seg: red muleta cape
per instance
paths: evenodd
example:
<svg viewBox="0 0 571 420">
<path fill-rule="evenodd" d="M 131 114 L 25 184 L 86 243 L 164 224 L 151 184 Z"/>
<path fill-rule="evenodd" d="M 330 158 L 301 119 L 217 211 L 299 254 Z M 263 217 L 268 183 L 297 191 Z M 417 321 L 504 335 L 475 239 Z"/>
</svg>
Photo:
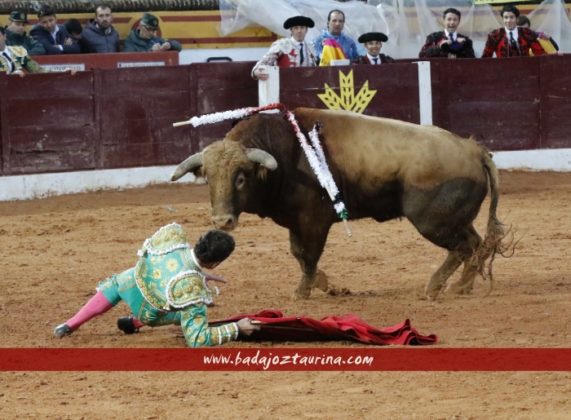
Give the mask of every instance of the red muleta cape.
<svg viewBox="0 0 571 420">
<path fill-rule="evenodd" d="M 437 336 L 433 334 L 425 336 L 418 333 L 411 325 L 408 319 L 398 324 L 384 328 L 377 328 L 368 324 L 354 314 L 348 314 L 341 316 L 327 316 L 319 320 L 301 316 L 295 316 L 285 317 L 281 311 L 268 309 L 252 314 L 239 314 L 223 320 L 211 322 L 211 326 L 224 323 L 234 322 L 246 317 L 261 322 L 261 330 L 254 333 L 249 337 L 241 337 L 242 340 L 265 341 L 314 341 L 351 340 L 367 344 L 384 345 L 425 345 L 437 343 Z"/>
</svg>

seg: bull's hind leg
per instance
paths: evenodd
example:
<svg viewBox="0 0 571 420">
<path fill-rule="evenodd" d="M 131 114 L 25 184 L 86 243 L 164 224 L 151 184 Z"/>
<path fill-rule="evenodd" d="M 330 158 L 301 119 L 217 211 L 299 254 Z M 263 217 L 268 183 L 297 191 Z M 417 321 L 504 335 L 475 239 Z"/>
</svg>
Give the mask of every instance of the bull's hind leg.
<svg viewBox="0 0 571 420">
<path fill-rule="evenodd" d="M 472 290 L 474 281 L 479 269 L 479 258 L 476 252 L 479 248 L 482 240 L 479 235 L 471 225 L 468 230 L 472 233 L 468 238 L 469 244 L 468 250 L 469 255 L 466 255 L 464 259 L 464 266 L 462 274 L 459 280 L 448 287 L 446 291 L 457 294 L 469 294 Z"/>
<path fill-rule="evenodd" d="M 431 278 L 426 287 L 426 294 L 429 299 L 434 299 L 438 294 L 448 279 L 452 275 L 462 262 L 470 260 L 481 240 L 472 225 L 486 194 L 487 187 L 485 183 L 480 183 L 465 179 L 452 179 L 430 190 L 408 189 L 403 198 L 403 213 L 413 224 L 422 235 L 436 245 L 448 250 L 449 254 L 442 265 Z M 465 271 L 466 275 L 461 280 L 467 279 L 470 273 Z"/>
<path fill-rule="evenodd" d="M 452 276 L 462 262 L 465 264 L 461 279 L 456 283 L 454 283 L 453 288 L 459 287 L 467 292 L 471 290 L 472 284 L 477 271 L 471 263 L 474 260 L 475 252 L 480 242 L 480 237 L 470 225 L 470 228 L 461 229 L 460 232 L 449 233 L 442 235 L 434 236 L 425 232 L 421 232 L 424 236 L 432 242 L 449 250 L 449 254 L 443 264 L 433 275 L 427 285 L 425 291 L 427 298 L 434 299 L 445 285 L 447 280 Z"/>
<path fill-rule="evenodd" d="M 457 232 L 442 232 L 438 235 L 434 235 L 430 232 L 421 232 L 424 236 L 432 242 L 449 250 L 449 254 L 443 264 L 433 275 L 427 285 L 425 290 L 427 298 L 434 299 L 438 294 L 452 275 L 463 261 L 465 266 L 460 280 L 448 289 L 451 290 L 458 290 L 457 287 L 469 293 L 471 289 L 477 270 L 473 263 L 475 252 L 481 241 L 480 237 L 472 226 L 470 226 Z"/>
<path fill-rule="evenodd" d="M 311 289 L 317 287 L 326 292 L 328 288 L 328 282 L 326 274 L 322 271 L 317 269 L 317 264 L 324 248 L 329 228 L 329 227 L 323 232 L 315 232 L 311 235 L 306 234 L 302 236 L 290 230 L 290 247 L 292 253 L 300 265 L 302 272 L 302 277 L 298 286 L 295 292 L 295 297 L 305 299 L 309 297 L 311 293 Z"/>
<path fill-rule="evenodd" d="M 443 263 L 431 277 L 425 288 L 425 294 L 428 299 L 435 299 L 446 283 L 448 279 L 457 269 L 463 260 L 463 256 L 457 252 L 449 252 L 447 257 Z"/>
</svg>

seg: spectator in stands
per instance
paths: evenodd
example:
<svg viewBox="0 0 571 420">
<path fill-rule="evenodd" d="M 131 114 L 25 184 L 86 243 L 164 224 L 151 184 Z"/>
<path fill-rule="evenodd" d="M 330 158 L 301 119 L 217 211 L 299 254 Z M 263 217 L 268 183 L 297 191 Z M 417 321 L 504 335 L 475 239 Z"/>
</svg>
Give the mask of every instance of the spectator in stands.
<svg viewBox="0 0 571 420">
<path fill-rule="evenodd" d="M 308 29 L 314 27 L 314 21 L 308 17 L 302 16 L 289 17 L 284 23 L 283 27 L 290 30 L 291 37 L 279 39 L 272 44 L 268 52 L 257 62 L 252 71 L 252 77 L 256 79 L 267 80 L 269 76 L 265 71 L 265 66 L 294 67 L 304 67 L 315 66 L 317 63 L 316 55 L 312 45 L 305 40 Z"/>
<path fill-rule="evenodd" d="M 366 55 L 360 56 L 353 62 L 356 64 L 368 64 L 377 65 L 394 62 L 395 60 L 389 56 L 380 53 L 383 43 L 388 41 L 388 37 L 384 33 L 378 32 L 371 32 L 360 35 L 358 42 L 363 43 L 367 53 Z"/>
<path fill-rule="evenodd" d="M 40 55 L 45 54 L 45 49 L 42 44 L 38 42 L 26 34 L 25 28 L 28 23 L 26 13 L 18 11 L 12 11 L 9 16 L 9 23 L 6 29 L 6 45 L 11 46 L 20 46 L 25 48 L 30 55 Z"/>
<path fill-rule="evenodd" d="M 64 26 L 70 35 L 75 41 L 81 45 L 82 36 L 83 32 L 83 29 L 80 21 L 76 19 L 68 19 L 64 24 Z"/>
<path fill-rule="evenodd" d="M 118 32 L 112 25 L 113 19 L 111 7 L 106 4 L 102 4 L 96 7 L 95 15 L 95 19 L 89 22 L 84 29 L 82 44 L 84 52 L 89 53 L 111 53 L 119 51 L 120 39 Z"/>
<path fill-rule="evenodd" d="M 43 70 L 39 64 L 29 57 L 27 50 L 23 47 L 19 46 L 7 46 L 6 41 L 5 28 L 0 25 L 0 73 L 5 73 L 11 75 L 17 75 L 24 78 L 26 71 L 31 73 L 38 72 L 43 72 Z"/>
<path fill-rule="evenodd" d="M 459 58 L 475 58 L 472 40 L 465 35 L 456 32 L 461 19 L 461 12 L 454 8 L 448 8 L 443 13 L 444 31 L 439 31 L 429 34 L 426 39 L 425 43 L 421 49 L 419 55 L 420 58 L 436 57 Z"/>
<path fill-rule="evenodd" d="M 543 49 L 547 54 L 555 54 L 559 51 L 559 47 L 553 38 L 543 32 L 536 32 L 537 37 L 539 42 Z M 531 29 L 531 23 L 529 19 L 526 15 L 520 15 L 517 19 L 517 26 L 525 28 Z M 534 55 L 532 51 L 530 51 L 530 55 Z"/>
<path fill-rule="evenodd" d="M 38 24 L 33 27 L 31 34 L 35 39 L 43 45 L 48 55 L 59 54 L 73 54 L 80 53 L 81 49 L 79 45 L 71 36 L 63 25 L 58 25 L 55 10 L 48 5 L 43 4 L 38 13 Z"/>
<path fill-rule="evenodd" d="M 494 30 L 489 33 L 482 56 L 484 58 L 491 57 L 495 54 L 496 58 L 519 56 L 529 56 L 531 50 L 534 55 L 544 55 L 545 53 L 538 40 L 537 34 L 528 28 L 517 27 L 517 19 L 520 14 L 519 10 L 513 5 L 506 5 L 502 7 L 500 14 L 504 23 L 504 27 Z"/>
<path fill-rule="evenodd" d="M 327 30 L 323 30 L 322 34 L 314 40 L 314 47 L 317 54 L 320 66 L 326 66 L 330 65 L 332 59 L 347 59 L 352 62 L 357 59 L 359 55 L 357 46 L 354 40 L 342 33 L 345 21 L 345 15 L 341 10 L 336 9 L 329 11 L 327 22 Z"/>
<path fill-rule="evenodd" d="M 181 44 L 174 40 L 165 40 L 157 36 L 157 32 L 159 31 L 159 21 L 157 17 L 149 13 L 145 13 L 139 23 L 138 28 L 131 31 L 128 37 L 125 41 L 124 48 L 124 52 L 142 52 L 149 51 L 156 52 L 173 50 L 176 51 L 181 51 Z"/>
</svg>

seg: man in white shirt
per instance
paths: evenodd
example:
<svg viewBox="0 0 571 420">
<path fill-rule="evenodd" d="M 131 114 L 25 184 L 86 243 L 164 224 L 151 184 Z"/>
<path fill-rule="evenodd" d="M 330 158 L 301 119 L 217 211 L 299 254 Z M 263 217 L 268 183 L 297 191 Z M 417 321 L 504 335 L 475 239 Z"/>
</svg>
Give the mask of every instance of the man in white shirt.
<svg viewBox="0 0 571 420">
<path fill-rule="evenodd" d="M 269 76 L 265 71 L 266 66 L 293 67 L 305 67 L 316 66 L 316 55 L 312 44 L 305 41 L 305 39 L 308 29 L 314 27 L 314 21 L 308 17 L 302 16 L 295 16 L 287 19 L 284 23 L 283 27 L 290 30 L 291 37 L 279 39 L 273 43 L 268 51 L 254 67 L 251 74 L 254 79 L 267 80 Z"/>
<path fill-rule="evenodd" d="M 388 36 L 381 32 L 370 32 L 363 34 L 359 37 L 358 41 L 363 44 L 368 53 L 364 56 L 360 56 L 353 62 L 356 64 L 366 64 L 379 65 L 385 63 L 390 63 L 395 61 L 393 58 L 384 54 L 380 53 L 383 43 L 388 41 Z"/>
</svg>

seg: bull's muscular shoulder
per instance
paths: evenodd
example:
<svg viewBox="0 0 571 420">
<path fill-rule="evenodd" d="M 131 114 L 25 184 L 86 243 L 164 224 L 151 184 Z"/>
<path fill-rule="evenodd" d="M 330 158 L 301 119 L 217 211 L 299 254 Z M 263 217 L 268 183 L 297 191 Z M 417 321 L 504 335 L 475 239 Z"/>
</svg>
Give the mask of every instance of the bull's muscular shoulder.
<svg viewBox="0 0 571 420">
<path fill-rule="evenodd" d="M 310 130 L 315 122 L 319 121 L 321 125 L 321 132 L 332 162 L 347 179 L 357 183 L 365 188 L 375 188 L 381 183 L 390 182 L 395 180 L 422 188 L 429 188 L 451 178 L 467 178 L 483 182 L 487 179 L 481 165 L 483 148 L 470 139 L 461 138 L 452 133 L 434 126 L 424 126 L 392 119 L 367 116 L 346 111 L 336 111 L 307 108 L 299 108 L 294 111 L 299 120 L 306 130 Z"/>
</svg>

